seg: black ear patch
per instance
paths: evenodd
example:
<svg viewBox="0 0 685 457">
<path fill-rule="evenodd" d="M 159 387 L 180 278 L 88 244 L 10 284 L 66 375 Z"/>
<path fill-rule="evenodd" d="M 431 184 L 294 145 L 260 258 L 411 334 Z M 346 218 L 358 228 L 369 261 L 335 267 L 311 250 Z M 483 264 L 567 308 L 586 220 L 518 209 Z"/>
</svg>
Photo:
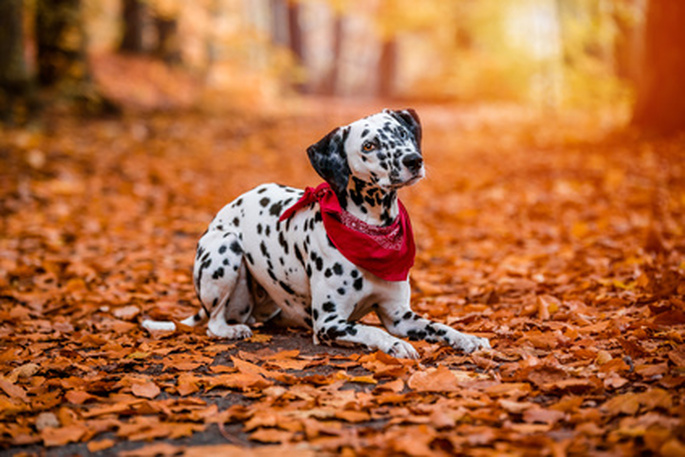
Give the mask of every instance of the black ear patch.
<svg viewBox="0 0 685 457">
<path fill-rule="evenodd" d="M 415 110 L 410 108 L 411 109 L 399 110 L 384 110 L 384 112 L 392 116 L 402 124 L 409 129 L 409 131 L 413 134 L 419 149 L 421 148 L 422 133 L 422 129 L 419 117 Z"/>
<path fill-rule="evenodd" d="M 331 187 L 339 197 L 344 194 L 347 187 L 350 176 L 350 172 L 344 147 L 344 143 L 349 133 L 349 128 L 345 127 L 341 128 L 336 128 L 318 142 L 310 146 L 307 150 L 308 157 L 313 167 L 316 171 Z"/>
</svg>

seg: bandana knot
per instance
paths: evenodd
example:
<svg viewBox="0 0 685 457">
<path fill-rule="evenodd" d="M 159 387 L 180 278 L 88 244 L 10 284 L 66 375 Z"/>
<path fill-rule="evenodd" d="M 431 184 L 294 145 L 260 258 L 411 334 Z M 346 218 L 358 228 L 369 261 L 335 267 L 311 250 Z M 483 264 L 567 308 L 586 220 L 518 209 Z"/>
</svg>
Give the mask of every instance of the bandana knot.
<svg viewBox="0 0 685 457">
<path fill-rule="evenodd" d="M 365 269 L 382 279 L 390 281 L 405 281 L 414 262 L 415 248 L 411 223 L 407 211 L 398 199 L 399 215 L 390 226 L 377 226 L 369 224 L 342 209 L 336 195 L 326 182 L 315 188 L 307 187 L 299 200 L 283 212 L 279 220 L 282 221 L 289 218 L 299 210 L 312 204 L 318 202 L 320 207 L 324 226 L 329 239 L 345 258 L 357 266 Z"/>
</svg>

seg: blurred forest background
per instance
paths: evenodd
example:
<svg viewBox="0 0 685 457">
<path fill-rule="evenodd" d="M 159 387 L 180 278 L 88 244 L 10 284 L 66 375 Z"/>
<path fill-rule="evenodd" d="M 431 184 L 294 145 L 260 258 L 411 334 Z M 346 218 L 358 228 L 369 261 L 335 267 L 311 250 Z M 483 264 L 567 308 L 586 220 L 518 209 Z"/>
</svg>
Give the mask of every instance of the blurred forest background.
<svg viewBox="0 0 685 457">
<path fill-rule="evenodd" d="M 3 0 L 0 4 L 0 107 L 4 121 L 23 123 L 41 109 L 72 101 L 89 113 L 116 112 L 126 107 L 161 108 L 211 102 L 223 105 L 269 103 L 298 94 L 361 99 L 379 98 L 439 102 L 511 102 L 535 107 L 545 113 L 577 108 L 598 112 L 608 108 L 615 118 L 662 131 L 678 130 L 685 122 L 685 96 L 680 86 L 685 64 L 681 44 L 685 42 L 685 4 L 667 0 L 424 0 L 419 3 L 407 0 L 201 0 L 190 2 L 178 0 Z"/>
<path fill-rule="evenodd" d="M 370 455 L 685 456 L 685 108 L 685 0 L 0 0 L 0 455 L 181 455 L 292 455 Z M 198 311 L 191 272 L 197 239 L 220 207 L 252 187 L 267 181 L 302 187 L 319 182 L 303 151 L 333 128 L 385 108 L 415 107 L 422 120 L 427 179 L 400 194 L 412 218 L 418 253 L 411 277 L 413 309 L 422 315 L 491 340 L 493 351 L 466 356 L 437 345 L 416 343 L 422 362 L 406 362 L 354 348 L 314 347 L 310 333 L 255 329 L 255 338 L 240 342 L 210 341 L 202 327 L 159 337 L 143 330 L 138 319 L 178 320 Z M 281 446 L 251 451 L 251 447 L 267 443 Z M 374 315 L 363 322 L 380 325 Z M 226 447 L 192 449 L 207 444 Z"/>
</svg>

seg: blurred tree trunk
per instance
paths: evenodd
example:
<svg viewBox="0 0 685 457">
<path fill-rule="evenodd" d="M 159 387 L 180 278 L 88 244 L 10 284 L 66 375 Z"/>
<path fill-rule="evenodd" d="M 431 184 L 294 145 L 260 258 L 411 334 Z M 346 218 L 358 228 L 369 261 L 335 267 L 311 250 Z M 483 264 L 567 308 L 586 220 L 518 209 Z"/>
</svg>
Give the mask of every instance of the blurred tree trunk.
<svg viewBox="0 0 685 457">
<path fill-rule="evenodd" d="M 170 65 L 178 64 L 182 62 L 180 46 L 180 39 L 178 31 L 178 22 L 176 17 L 169 17 L 162 15 L 155 15 L 155 25 L 157 33 L 157 43 L 155 51 L 155 55 Z"/>
<path fill-rule="evenodd" d="M 636 3 L 637 0 L 625 0 L 622 6 L 621 4 L 613 10 L 613 22 L 616 28 L 616 36 L 614 41 L 615 73 L 619 78 L 630 82 L 634 85 L 638 84 L 639 72 L 639 61 L 638 56 L 642 56 L 644 39 L 643 32 L 644 24 L 641 24 L 629 15 L 627 8 L 637 8 Z"/>
<path fill-rule="evenodd" d="M 117 107 L 100 93 L 92 79 L 86 52 L 87 39 L 83 22 L 80 0 L 36 0 L 36 35 L 38 82 L 42 88 L 52 90 L 54 96 L 74 102 L 79 109 L 91 114 L 117 113 Z"/>
<path fill-rule="evenodd" d="M 119 48 L 119 52 L 141 54 L 145 52 L 144 39 L 144 35 L 145 21 L 147 10 L 145 3 L 140 0 L 123 0 L 122 11 L 122 22 L 123 30 L 122 39 Z"/>
<path fill-rule="evenodd" d="M 335 17 L 333 27 L 333 39 L 330 65 L 316 88 L 316 92 L 322 95 L 329 96 L 337 95 L 338 84 L 340 69 L 340 63 L 342 48 L 344 25 L 344 18 L 342 14 L 338 13 Z"/>
<path fill-rule="evenodd" d="M 380 55 L 378 63 L 378 70 L 377 95 L 382 98 L 391 98 L 395 93 L 395 81 L 397 62 L 397 43 L 395 37 L 391 37 L 386 39 L 382 42 Z"/>
<path fill-rule="evenodd" d="M 81 16 L 81 7 L 80 0 L 37 0 L 36 5 L 36 31 L 38 75 L 39 83 L 45 87 L 50 87 L 67 80 L 71 80 L 76 83 L 81 83 L 89 78 L 86 57 L 86 39 Z"/>
<path fill-rule="evenodd" d="M 300 21 L 300 6 L 298 3 L 287 1 L 287 8 L 288 40 L 290 49 L 298 65 L 305 66 L 304 46 Z M 295 88 L 301 92 L 306 93 L 308 90 L 308 85 L 305 83 L 296 83 Z"/>
<path fill-rule="evenodd" d="M 24 55 L 23 4 L 23 0 L 0 0 L 0 120 L 11 123 L 17 121 L 22 116 L 21 112 L 31 108 L 32 104 L 31 82 Z"/>
<path fill-rule="evenodd" d="M 637 89 L 637 101 L 634 111 L 633 124 L 642 128 L 663 133 L 685 130 L 685 90 L 683 90 L 683 75 L 685 75 L 685 53 L 682 48 L 685 41 L 685 2 L 669 0 L 650 0 L 647 10 L 644 56 L 641 67 L 641 73 Z"/>
</svg>

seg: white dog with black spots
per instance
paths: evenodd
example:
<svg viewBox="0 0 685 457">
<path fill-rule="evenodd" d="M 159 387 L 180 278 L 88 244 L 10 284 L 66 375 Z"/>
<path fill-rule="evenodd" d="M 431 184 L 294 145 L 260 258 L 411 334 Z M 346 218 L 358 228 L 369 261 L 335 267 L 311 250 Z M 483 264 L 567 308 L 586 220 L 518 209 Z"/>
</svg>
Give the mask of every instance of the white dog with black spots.
<svg viewBox="0 0 685 457">
<path fill-rule="evenodd" d="M 304 196 L 303 190 L 266 183 L 242 195 L 219 211 L 198 243 L 194 267 L 194 283 L 202 307 L 196 314 L 182 321 L 186 325 L 194 326 L 209 319 L 207 334 L 219 338 L 238 339 L 251 337 L 250 323 L 270 321 L 313 329 L 314 343 L 356 344 L 402 358 L 419 358 L 416 349 L 402 338 L 440 342 L 467 353 L 490 346 L 488 339 L 462 333 L 446 325 L 423 318 L 410 309 L 410 280 L 388 281 L 347 259 L 331 241 L 324 226 L 320 205 L 316 202 L 305 205 L 281 221 L 282 214 Z M 399 217 L 401 211 L 396 190 L 415 183 L 426 175 L 420 146 L 422 130 L 417 114 L 412 110 L 384 111 L 335 129 L 307 150 L 312 165 L 333 191 L 342 210 L 353 219 L 372 227 L 388 227 Z M 150 330 L 174 330 L 174 323 L 145 320 L 142 325 Z M 376 312 L 385 329 L 360 323 L 359 319 L 370 312 Z"/>
</svg>

